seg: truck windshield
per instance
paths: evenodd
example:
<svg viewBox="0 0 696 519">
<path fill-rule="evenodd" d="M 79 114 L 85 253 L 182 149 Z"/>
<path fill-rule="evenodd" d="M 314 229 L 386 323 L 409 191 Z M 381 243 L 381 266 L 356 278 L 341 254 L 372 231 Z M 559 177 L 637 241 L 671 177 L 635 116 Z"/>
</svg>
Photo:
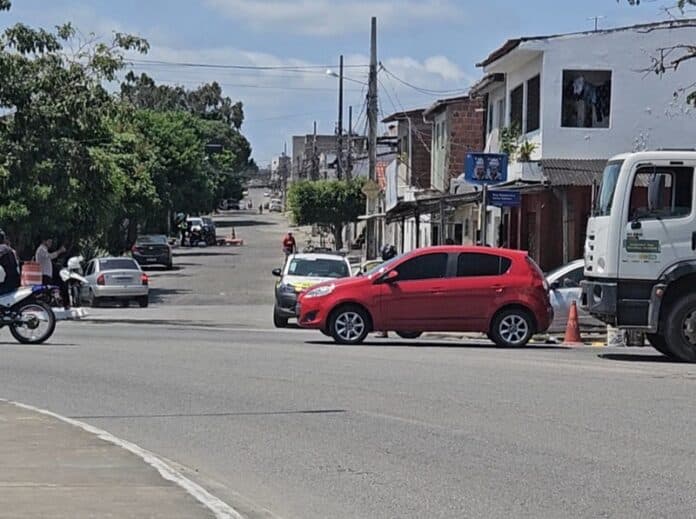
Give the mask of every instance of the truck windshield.
<svg viewBox="0 0 696 519">
<path fill-rule="evenodd" d="M 608 216 L 611 212 L 612 205 L 616 187 L 618 181 L 619 175 L 623 161 L 613 161 L 608 163 L 603 172 L 599 193 L 595 201 L 594 216 Z"/>
</svg>

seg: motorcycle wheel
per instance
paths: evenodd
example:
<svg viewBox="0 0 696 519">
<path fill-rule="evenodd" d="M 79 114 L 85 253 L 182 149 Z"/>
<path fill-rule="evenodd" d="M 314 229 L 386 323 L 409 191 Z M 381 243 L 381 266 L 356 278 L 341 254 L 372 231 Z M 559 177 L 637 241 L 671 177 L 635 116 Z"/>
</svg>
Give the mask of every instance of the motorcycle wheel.
<svg viewBox="0 0 696 519">
<path fill-rule="evenodd" d="M 40 302 L 30 302 L 20 306 L 17 311 L 21 323 L 16 322 L 9 325 L 12 336 L 19 342 L 23 344 L 39 344 L 45 342 L 54 332 L 56 323 L 55 316 L 50 307 L 44 303 Z"/>
</svg>

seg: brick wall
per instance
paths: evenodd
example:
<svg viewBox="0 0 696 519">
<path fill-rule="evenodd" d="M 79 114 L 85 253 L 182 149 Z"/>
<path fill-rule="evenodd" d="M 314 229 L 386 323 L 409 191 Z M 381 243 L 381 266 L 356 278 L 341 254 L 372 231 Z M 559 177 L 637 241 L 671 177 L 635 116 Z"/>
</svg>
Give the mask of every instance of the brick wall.
<svg viewBox="0 0 696 519">
<path fill-rule="evenodd" d="M 448 154 L 446 187 L 449 187 L 449 179 L 455 178 L 463 173 L 466 154 L 469 152 L 482 151 L 485 145 L 483 136 L 484 128 L 484 110 L 476 111 L 484 106 L 481 99 L 463 99 L 447 105 L 447 126 L 449 133 L 450 150 Z"/>
<path fill-rule="evenodd" d="M 411 175 L 411 185 L 417 188 L 426 189 L 431 187 L 431 154 L 430 150 L 431 142 L 431 124 L 423 122 L 422 116 L 418 122 L 412 120 L 412 141 L 411 145 L 412 151 L 411 166 L 412 170 Z"/>
</svg>

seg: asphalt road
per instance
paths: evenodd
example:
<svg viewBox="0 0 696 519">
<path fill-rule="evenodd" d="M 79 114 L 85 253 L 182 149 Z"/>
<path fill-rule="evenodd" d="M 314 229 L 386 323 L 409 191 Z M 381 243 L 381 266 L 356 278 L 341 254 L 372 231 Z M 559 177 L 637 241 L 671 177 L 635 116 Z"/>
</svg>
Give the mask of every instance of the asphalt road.
<svg viewBox="0 0 696 519">
<path fill-rule="evenodd" d="M 270 328 L 272 278 L 267 274 L 277 260 L 284 225 L 278 216 L 262 217 L 267 224 L 243 226 L 247 246 L 206 256 L 190 256 L 172 276 L 154 276 L 163 296 L 154 308 L 176 310 L 178 304 L 199 305 L 202 313 L 223 304 L 248 305 L 249 325 L 232 316 L 227 324 L 208 328 L 168 324 L 62 323 L 50 344 L 39 347 L 16 346 L 4 330 L 0 336 L 0 397 L 18 400 L 86 421 L 176 462 L 213 493 L 257 517 L 315 518 L 610 517 L 692 516 L 696 507 L 695 366 L 667 362 L 651 349 L 627 349 L 531 347 L 519 350 L 498 350 L 486 344 L 376 340 L 359 347 L 338 347 L 316 333 L 297 330 L 279 331 Z M 237 215 L 234 221 L 259 221 L 259 216 Z M 267 313 L 268 328 L 260 324 Z"/>
</svg>

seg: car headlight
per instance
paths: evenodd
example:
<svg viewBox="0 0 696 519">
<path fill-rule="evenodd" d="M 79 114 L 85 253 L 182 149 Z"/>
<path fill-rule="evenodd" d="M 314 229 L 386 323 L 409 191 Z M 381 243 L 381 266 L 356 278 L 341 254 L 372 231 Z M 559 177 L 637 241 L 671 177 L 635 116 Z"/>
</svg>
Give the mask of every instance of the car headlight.
<svg viewBox="0 0 696 519">
<path fill-rule="evenodd" d="M 296 291 L 294 285 L 290 284 L 281 284 L 280 287 L 281 292 L 291 293 L 295 293 Z"/>
<path fill-rule="evenodd" d="M 304 296 L 305 298 L 309 298 L 322 297 L 331 294 L 335 288 L 335 284 L 326 285 L 314 288 L 308 291 Z"/>
</svg>

